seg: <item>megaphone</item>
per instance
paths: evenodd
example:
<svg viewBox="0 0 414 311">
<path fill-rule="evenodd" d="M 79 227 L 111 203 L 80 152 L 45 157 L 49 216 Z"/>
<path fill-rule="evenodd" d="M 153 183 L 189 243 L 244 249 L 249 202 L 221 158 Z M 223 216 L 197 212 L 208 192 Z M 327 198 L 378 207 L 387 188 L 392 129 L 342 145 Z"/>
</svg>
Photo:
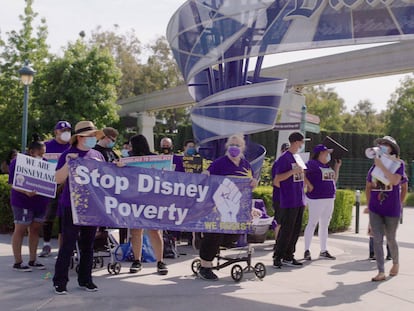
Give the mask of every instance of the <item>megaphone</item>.
<svg viewBox="0 0 414 311">
<path fill-rule="evenodd" d="M 365 150 L 365 154 L 367 158 L 371 159 L 380 157 L 380 156 L 382 153 L 381 149 L 378 147 L 370 147 Z"/>
</svg>

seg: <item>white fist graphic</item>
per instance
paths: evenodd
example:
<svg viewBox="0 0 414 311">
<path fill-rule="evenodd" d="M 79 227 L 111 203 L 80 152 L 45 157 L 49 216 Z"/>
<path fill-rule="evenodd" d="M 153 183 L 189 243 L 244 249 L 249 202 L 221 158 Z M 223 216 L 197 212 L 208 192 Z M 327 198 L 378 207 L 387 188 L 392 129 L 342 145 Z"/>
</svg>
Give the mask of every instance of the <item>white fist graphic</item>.
<svg viewBox="0 0 414 311">
<path fill-rule="evenodd" d="M 239 211 L 240 207 L 240 201 L 242 194 L 237 187 L 230 179 L 226 178 L 213 195 L 213 199 L 221 216 L 221 222 L 237 222 L 237 215 Z"/>
</svg>

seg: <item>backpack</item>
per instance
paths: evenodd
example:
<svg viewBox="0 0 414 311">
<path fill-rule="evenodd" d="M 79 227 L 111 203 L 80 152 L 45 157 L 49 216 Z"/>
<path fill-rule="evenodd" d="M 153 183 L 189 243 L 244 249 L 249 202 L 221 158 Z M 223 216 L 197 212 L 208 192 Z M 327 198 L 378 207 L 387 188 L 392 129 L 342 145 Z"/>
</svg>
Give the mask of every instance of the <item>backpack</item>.
<svg viewBox="0 0 414 311">
<path fill-rule="evenodd" d="M 174 259 L 179 257 L 179 254 L 177 250 L 176 243 L 175 239 L 173 235 L 167 231 L 163 231 L 163 240 L 164 244 L 163 253 L 163 258 L 170 258 Z"/>
</svg>

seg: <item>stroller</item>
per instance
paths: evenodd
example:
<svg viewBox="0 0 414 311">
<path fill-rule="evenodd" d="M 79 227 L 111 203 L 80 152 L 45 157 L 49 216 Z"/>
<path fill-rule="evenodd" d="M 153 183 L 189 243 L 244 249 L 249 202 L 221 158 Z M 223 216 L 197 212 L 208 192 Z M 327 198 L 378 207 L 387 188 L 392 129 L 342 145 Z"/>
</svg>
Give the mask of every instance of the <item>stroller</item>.
<svg viewBox="0 0 414 311">
<path fill-rule="evenodd" d="M 245 273 L 254 273 L 257 278 L 261 280 L 266 276 L 266 268 L 264 264 L 260 262 L 256 263 L 253 267 L 252 262 L 252 255 L 254 248 L 249 244 L 247 244 L 247 251 L 243 255 L 229 256 L 222 256 L 221 251 L 228 248 L 220 248 L 218 253 L 215 258 L 215 265 L 211 268 L 214 270 L 219 270 L 232 265 L 230 277 L 236 282 L 240 282 L 242 280 Z M 264 213 L 255 207 L 258 201 L 259 200 L 253 200 L 252 205 L 252 225 L 253 229 L 252 233 L 247 234 L 247 243 L 252 243 L 253 239 L 249 239 L 249 236 L 262 240 L 269 229 L 270 224 L 273 222 L 273 217 L 267 216 L 264 208 Z M 229 235 L 225 242 L 227 242 L 225 246 L 239 246 L 234 243 L 239 240 L 239 245 L 244 244 L 240 249 L 244 249 L 246 243 L 240 242 L 242 240 L 246 240 L 246 233 L 240 237 L 237 235 Z M 192 262 L 191 266 L 192 272 L 197 276 L 201 266 L 201 259 L 197 258 Z M 238 263 L 247 263 L 244 268 Z"/>
</svg>

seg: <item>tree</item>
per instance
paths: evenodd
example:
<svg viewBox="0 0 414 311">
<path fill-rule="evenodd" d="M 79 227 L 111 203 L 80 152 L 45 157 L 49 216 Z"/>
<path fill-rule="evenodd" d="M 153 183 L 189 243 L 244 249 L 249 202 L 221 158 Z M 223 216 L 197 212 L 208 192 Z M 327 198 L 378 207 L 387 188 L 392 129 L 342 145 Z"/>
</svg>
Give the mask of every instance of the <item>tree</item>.
<svg viewBox="0 0 414 311">
<path fill-rule="evenodd" d="M 43 76 L 46 82 L 40 85 L 38 107 L 40 112 L 39 117 L 35 126 L 40 132 L 50 130 L 57 120 L 67 120 L 74 122 L 81 120 L 92 120 L 97 127 L 112 125 L 119 120 L 117 112 L 119 107 L 116 103 L 117 97 L 116 88 L 119 84 L 121 74 L 109 52 L 96 46 L 88 47 L 79 39 L 73 44 L 69 44 L 62 58 L 56 58 L 44 69 Z"/>
<path fill-rule="evenodd" d="M 324 85 L 320 85 L 313 87 L 306 87 L 303 92 L 306 98 L 307 111 L 312 114 L 318 115 L 321 119 L 320 124 L 321 129 L 329 131 L 342 131 L 344 124 L 344 120 L 341 114 L 345 113 L 345 107 L 343 99 L 339 97 L 337 93 L 330 88 L 326 89 Z"/>
<path fill-rule="evenodd" d="M 412 160 L 414 157 L 414 149 L 412 146 L 412 140 L 414 136 L 414 129 L 413 125 L 414 121 L 414 78 L 406 76 L 401 83 L 401 85 L 392 95 L 387 104 L 386 121 L 385 132 L 396 139 L 401 148 L 402 157 L 407 160 Z"/>
<path fill-rule="evenodd" d="M 47 28 L 45 19 L 40 19 L 40 25 L 34 30 L 33 23 L 39 14 L 32 11 L 33 0 L 26 0 L 26 5 L 24 10 L 24 14 L 18 17 L 22 23 L 22 29 L 18 31 L 14 30 L 6 33 L 6 39 L 0 41 L 0 124 L 2 125 L 0 131 L 2 139 L 0 141 L 0 152 L 3 157 L 7 151 L 13 148 L 20 149 L 21 133 L 21 129 L 23 110 L 23 89 L 18 75 L 18 71 L 23 65 L 25 60 L 29 60 L 33 68 L 38 72 L 42 72 L 50 58 L 46 42 L 47 36 Z M 29 134 L 33 133 L 32 128 L 33 120 L 38 117 L 39 111 L 35 108 L 37 100 L 38 94 L 31 89 L 30 94 L 28 113 Z M 43 82 L 36 76 L 33 86 Z"/>
<path fill-rule="evenodd" d="M 343 114 L 344 120 L 344 130 L 349 132 L 368 133 L 383 133 L 384 129 L 383 112 L 379 113 L 373 108 L 373 104 L 368 100 L 362 100 L 351 110 L 351 114 L 347 113 Z"/>
</svg>

